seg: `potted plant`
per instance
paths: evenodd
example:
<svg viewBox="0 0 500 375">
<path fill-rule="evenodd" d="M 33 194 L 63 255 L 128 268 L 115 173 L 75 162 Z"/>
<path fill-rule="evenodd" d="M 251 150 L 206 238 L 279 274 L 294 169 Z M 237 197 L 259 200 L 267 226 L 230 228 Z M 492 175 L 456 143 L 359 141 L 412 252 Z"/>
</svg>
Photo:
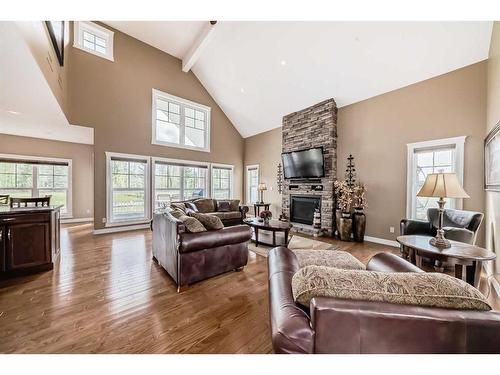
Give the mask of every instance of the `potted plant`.
<svg viewBox="0 0 500 375">
<path fill-rule="evenodd" d="M 363 242 L 365 233 L 366 225 L 366 214 L 362 211 L 367 207 L 366 196 L 366 187 L 361 183 L 357 183 L 353 189 L 353 204 L 354 208 L 353 219 L 353 237 L 356 242 Z"/>
<path fill-rule="evenodd" d="M 350 187 L 346 181 L 342 180 L 334 182 L 335 193 L 337 198 L 337 205 L 338 209 L 337 214 L 337 229 L 341 240 L 346 241 L 350 241 L 351 237 L 352 229 L 352 222 L 351 213 L 353 201 L 353 188 Z M 340 211 L 340 215 L 338 215 L 338 211 Z"/>
<path fill-rule="evenodd" d="M 261 219 L 263 219 L 265 224 L 268 224 L 270 219 L 272 216 L 272 212 L 268 210 L 263 210 L 259 215 Z"/>
</svg>

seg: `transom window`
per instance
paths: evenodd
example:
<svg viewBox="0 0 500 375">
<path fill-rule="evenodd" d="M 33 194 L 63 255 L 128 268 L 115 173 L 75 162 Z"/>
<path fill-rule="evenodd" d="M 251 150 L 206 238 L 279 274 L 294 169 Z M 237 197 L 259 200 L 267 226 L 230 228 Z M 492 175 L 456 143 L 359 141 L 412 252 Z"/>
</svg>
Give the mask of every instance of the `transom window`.
<svg viewBox="0 0 500 375">
<path fill-rule="evenodd" d="M 198 165 L 184 164 L 174 161 L 170 161 L 155 160 L 154 164 L 155 178 L 155 187 L 154 196 L 155 208 L 161 208 L 164 206 L 168 206 L 170 202 L 204 197 L 208 197 L 208 164 L 202 164 Z"/>
<path fill-rule="evenodd" d="M 114 34 L 112 31 L 92 22 L 82 21 L 74 21 L 74 47 L 81 49 L 85 51 L 107 59 L 113 61 L 113 42 Z"/>
<path fill-rule="evenodd" d="M 115 154 L 107 153 L 108 163 L 108 216 L 110 224 L 123 222 L 138 221 L 143 221 L 149 219 L 149 158 L 130 155 Z"/>
<path fill-rule="evenodd" d="M 215 199 L 228 199 L 232 198 L 232 192 L 233 168 L 232 166 L 228 166 L 212 165 L 212 197 Z"/>
<path fill-rule="evenodd" d="M 206 151 L 210 151 L 210 118 L 211 108 L 206 106 L 164 93 L 158 90 L 153 89 L 152 143 L 155 144 Z"/>
<path fill-rule="evenodd" d="M 62 205 L 61 214 L 65 217 L 70 217 L 72 213 L 71 190 L 71 182 L 70 161 L 57 161 L 29 160 L 28 158 L 25 160 L 18 160 L 0 159 L 0 194 L 7 195 L 14 198 L 44 197 L 51 196 L 50 205 Z"/>
<path fill-rule="evenodd" d="M 424 183 L 428 174 L 439 173 L 455 172 L 462 183 L 463 181 L 463 154 L 465 137 L 454 138 L 424 142 L 414 143 L 408 145 L 408 183 L 407 214 L 410 218 L 422 220 L 427 220 L 427 209 L 433 207 L 438 207 L 436 198 L 417 197 L 416 195 Z M 447 199 L 447 208 L 461 208 L 461 200 L 455 199 Z"/>
</svg>

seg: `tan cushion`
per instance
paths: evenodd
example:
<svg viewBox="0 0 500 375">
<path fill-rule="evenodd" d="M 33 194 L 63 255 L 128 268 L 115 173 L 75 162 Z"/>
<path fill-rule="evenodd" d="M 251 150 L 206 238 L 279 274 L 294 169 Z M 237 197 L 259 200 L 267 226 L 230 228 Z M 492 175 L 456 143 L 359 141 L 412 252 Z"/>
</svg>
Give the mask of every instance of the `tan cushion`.
<svg viewBox="0 0 500 375">
<path fill-rule="evenodd" d="M 196 218 L 207 230 L 219 230 L 224 228 L 224 226 L 221 220 L 221 219 L 214 215 L 209 214 L 205 214 L 199 213 L 191 212 L 190 211 L 189 216 Z"/>
<path fill-rule="evenodd" d="M 463 281 L 445 274 L 431 273 L 389 273 L 355 270 L 343 270 L 330 267 L 310 265 L 303 268 L 296 272 L 292 279 L 292 288 L 294 299 L 299 303 L 308 307 L 311 299 L 315 297 L 330 297 L 344 299 L 383 302 L 398 304 L 414 305 L 435 307 L 464 310 L 491 310 L 490 306 L 483 295 L 476 289 Z"/>
<path fill-rule="evenodd" d="M 232 212 L 224 212 L 223 219 L 237 219 L 241 218 L 241 216 L 240 212 L 230 211 Z"/>
<path fill-rule="evenodd" d="M 200 198 L 202 199 L 198 199 L 193 202 L 197 208 L 200 213 L 208 213 L 215 212 L 216 210 L 213 199 L 205 198 Z"/>
<path fill-rule="evenodd" d="M 218 217 L 220 219 L 224 219 L 224 217 L 226 213 L 224 212 L 212 212 L 207 214 L 210 215 Z"/>
<path fill-rule="evenodd" d="M 233 199 L 235 200 L 229 200 L 230 206 L 230 211 L 239 211 L 239 206 L 240 200 L 239 200 Z"/>
<path fill-rule="evenodd" d="M 198 220 L 194 217 L 187 216 L 184 212 L 179 209 L 175 209 L 170 212 L 170 214 L 182 222 L 185 226 L 187 231 L 193 233 L 203 232 L 207 230 L 206 229 L 204 225 Z"/>
<path fill-rule="evenodd" d="M 366 269 L 365 265 L 356 258 L 346 251 L 334 250 L 308 250 L 302 249 L 300 250 L 292 250 L 295 254 L 297 258 L 299 266 L 301 268 L 306 266 L 313 265 L 332 267 L 342 269 L 364 270 Z"/>
<path fill-rule="evenodd" d="M 178 209 L 184 212 L 185 212 L 186 207 L 184 203 L 180 202 L 172 202 L 171 204 L 171 208 L 176 209 Z"/>
</svg>

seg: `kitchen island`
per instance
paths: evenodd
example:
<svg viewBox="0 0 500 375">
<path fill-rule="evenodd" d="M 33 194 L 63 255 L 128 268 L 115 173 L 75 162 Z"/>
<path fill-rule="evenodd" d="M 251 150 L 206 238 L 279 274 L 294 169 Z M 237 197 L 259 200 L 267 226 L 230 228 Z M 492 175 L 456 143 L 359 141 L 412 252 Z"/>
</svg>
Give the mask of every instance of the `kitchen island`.
<svg viewBox="0 0 500 375">
<path fill-rule="evenodd" d="M 0 206 L 0 278 L 10 277 L 52 269 L 60 253 L 60 211 L 62 206 L 12 208 L 7 206 Z"/>
</svg>

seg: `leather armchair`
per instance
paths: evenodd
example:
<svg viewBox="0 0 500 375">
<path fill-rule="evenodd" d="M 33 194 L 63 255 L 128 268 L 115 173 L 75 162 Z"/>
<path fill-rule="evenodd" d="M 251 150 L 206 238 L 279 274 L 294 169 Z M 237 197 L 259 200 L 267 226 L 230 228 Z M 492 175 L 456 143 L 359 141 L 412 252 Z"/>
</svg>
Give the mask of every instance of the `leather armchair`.
<svg viewBox="0 0 500 375">
<path fill-rule="evenodd" d="M 165 211 L 164 213 L 155 213 L 152 224 L 153 234 L 153 257 L 167 272 L 177 284 L 179 292 L 190 284 L 197 282 L 222 273 L 234 270 L 240 270 L 247 264 L 248 256 L 248 242 L 251 237 L 251 229 L 246 225 L 241 225 L 229 227 L 220 230 L 195 233 L 189 233 L 182 222 Z"/>
<path fill-rule="evenodd" d="M 297 259 L 292 251 L 284 247 L 278 247 L 271 250 L 268 259 L 270 316 L 273 348 L 276 353 L 328 353 L 332 354 L 349 353 L 500 353 L 500 313 L 489 311 L 470 311 L 392 304 L 380 302 L 360 301 L 321 297 L 312 299 L 309 308 L 305 308 L 295 303 L 292 293 L 291 280 L 298 267 Z M 367 265 L 367 270 L 382 272 L 422 272 L 417 267 L 393 254 L 382 253 L 374 256 Z"/>
</svg>

